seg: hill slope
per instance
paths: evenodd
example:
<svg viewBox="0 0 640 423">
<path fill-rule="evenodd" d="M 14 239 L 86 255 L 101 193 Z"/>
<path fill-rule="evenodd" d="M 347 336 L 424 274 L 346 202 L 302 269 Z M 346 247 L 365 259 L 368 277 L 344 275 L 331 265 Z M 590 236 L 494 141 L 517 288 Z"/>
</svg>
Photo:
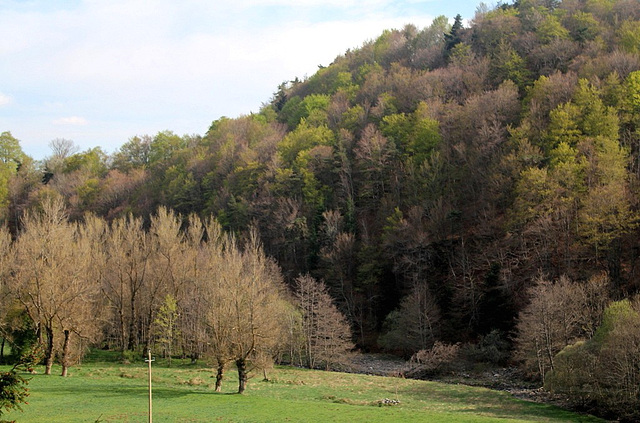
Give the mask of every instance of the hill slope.
<svg viewBox="0 0 640 423">
<path fill-rule="evenodd" d="M 445 17 L 437 18 L 430 27 L 384 31 L 380 37 L 340 56 L 306 80 L 283 83 L 259 114 L 214 121 L 205 136 L 178 136 L 169 131 L 132 139 L 110 158 L 97 149 L 71 155 L 59 154 L 47 160 L 43 170 L 25 160 L 7 185 L 8 221 L 15 231 L 23 211 L 47 197 L 61 195 L 66 199 L 73 219 L 88 211 L 110 218 L 131 213 L 147 218 L 161 204 L 184 214 L 214 215 L 229 230 L 241 234 L 255 224 L 268 254 L 276 258 L 289 280 L 305 272 L 324 280 L 353 326 L 357 344 L 364 349 L 386 348 L 407 355 L 432 345 L 434 341 L 477 341 L 493 333 L 508 341 L 515 326 L 515 316 L 530 301 L 530 290 L 541 273 L 552 281 L 563 275 L 580 282 L 606 271 L 613 299 L 637 293 L 638 210 L 637 177 L 640 170 L 640 4 L 634 0 L 553 1 L 527 0 L 479 13 L 466 28 L 458 17 L 451 26 Z"/>
</svg>

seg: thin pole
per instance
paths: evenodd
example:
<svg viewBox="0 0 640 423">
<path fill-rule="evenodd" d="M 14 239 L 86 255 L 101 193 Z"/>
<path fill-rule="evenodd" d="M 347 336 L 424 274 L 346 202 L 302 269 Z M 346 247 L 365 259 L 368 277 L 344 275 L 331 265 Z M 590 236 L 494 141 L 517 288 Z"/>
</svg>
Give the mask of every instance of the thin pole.
<svg viewBox="0 0 640 423">
<path fill-rule="evenodd" d="M 148 351 L 148 360 L 144 360 L 148 362 L 148 381 L 149 403 L 149 423 L 152 423 L 153 419 L 152 418 L 152 376 L 151 365 L 152 361 L 154 361 L 151 356 L 151 352 L 149 348 Z"/>
</svg>

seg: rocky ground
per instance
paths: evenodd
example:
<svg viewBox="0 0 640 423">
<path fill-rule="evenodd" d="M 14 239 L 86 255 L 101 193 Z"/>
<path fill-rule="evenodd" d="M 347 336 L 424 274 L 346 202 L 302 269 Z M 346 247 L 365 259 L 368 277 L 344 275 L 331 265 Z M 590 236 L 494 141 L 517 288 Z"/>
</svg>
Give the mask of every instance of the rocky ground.
<svg viewBox="0 0 640 423">
<path fill-rule="evenodd" d="M 507 391 L 517 398 L 529 401 L 551 404 L 570 409 L 570 405 L 565 397 L 552 394 L 525 380 L 517 368 L 495 368 L 479 372 L 455 371 L 432 379 L 436 381 L 446 383 L 462 384 L 472 386 L 479 386 L 499 390 Z M 405 374 L 410 368 L 408 362 L 393 356 L 381 354 L 355 354 L 350 361 L 350 371 L 359 373 L 393 377 Z"/>
<path fill-rule="evenodd" d="M 354 354 L 351 358 L 349 364 L 350 370 L 356 373 L 369 374 L 381 376 L 397 376 L 407 370 L 408 368 L 407 362 L 397 357 L 383 354 Z"/>
</svg>

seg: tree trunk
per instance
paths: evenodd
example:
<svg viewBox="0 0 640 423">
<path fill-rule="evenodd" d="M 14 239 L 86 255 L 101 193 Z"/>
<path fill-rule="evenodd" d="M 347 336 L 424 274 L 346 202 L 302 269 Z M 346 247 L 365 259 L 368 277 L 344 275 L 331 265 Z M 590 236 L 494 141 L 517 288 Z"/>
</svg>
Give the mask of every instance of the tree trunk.
<svg viewBox="0 0 640 423">
<path fill-rule="evenodd" d="M 312 353 L 313 349 L 312 342 L 313 335 L 309 333 L 307 335 L 306 351 L 307 367 L 310 369 L 314 369 L 315 365 L 314 354 Z"/>
<path fill-rule="evenodd" d="M 617 239 L 611 242 L 610 248 L 607 255 L 607 264 L 609 276 L 615 288 L 619 288 L 621 283 L 621 243 L 619 239 Z"/>
<path fill-rule="evenodd" d="M 224 377 L 224 369 L 225 365 L 219 363 L 217 369 L 215 388 L 216 393 L 217 392 L 221 392 L 221 389 L 222 381 Z"/>
<path fill-rule="evenodd" d="M 125 353 L 127 345 L 126 330 L 126 325 L 124 315 L 123 305 L 121 305 L 118 310 L 119 314 L 120 332 L 120 347 L 122 355 L 124 356 L 124 351 Z"/>
<path fill-rule="evenodd" d="M 128 341 L 127 350 L 132 351 L 134 350 L 135 345 L 134 341 L 135 337 L 135 321 L 136 317 L 135 296 L 135 292 L 132 292 L 131 300 L 130 305 L 130 309 L 131 313 L 129 325 L 129 337 Z"/>
<path fill-rule="evenodd" d="M 50 376 L 53 362 L 53 358 L 54 338 L 53 329 L 50 325 L 45 328 L 47 337 L 47 344 L 45 352 L 45 374 Z"/>
<path fill-rule="evenodd" d="M 245 391 L 248 377 L 247 372 L 247 364 L 245 358 L 241 358 L 236 360 L 236 364 L 238 371 L 238 376 L 239 384 L 238 393 L 241 394 Z"/>
<path fill-rule="evenodd" d="M 2 338 L 2 342 L 0 346 L 0 364 L 3 364 L 4 362 L 4 354 L 5 340 L 6 339 Z"/>
<path fill-rule="evenodd" d="M 61 377 L 67 377 L 70 358 L 69 356 L 70 330 L 64 330 L 64 340 L 62 354 L 62 370 Z"/>
</svg>

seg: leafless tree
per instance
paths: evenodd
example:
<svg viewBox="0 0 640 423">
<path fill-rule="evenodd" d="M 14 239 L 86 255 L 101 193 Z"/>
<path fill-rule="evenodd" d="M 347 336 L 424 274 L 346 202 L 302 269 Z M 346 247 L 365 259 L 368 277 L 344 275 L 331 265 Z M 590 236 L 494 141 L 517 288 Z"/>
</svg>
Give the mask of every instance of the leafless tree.
<svg viewBox="0 0 640 423">
<path fill-rule="evenodd" d="M 203 246 L 204 270 L 199 277 L 207 311 L 205 315 L 208 337 L 209 349 L 217 364 L 216 390 L 220 390 L 225 368 L 230 362 L 235 362 L 238 370 L 239 382 L 239 394 L 245 391 L 248 378 L 248 374 L 252 367 L 264 365 L 265 360 L 274 355 L 279 344 L 283 342 L 285 335 L 285 314 L 286 308 L 280 271 L 273 261 L 266 257 L 258 241 L 256 232 L 252 231 L 245 247 L 241 248 L 233 236 L 223 234 L 220 226 L 215 220 L 210 220 L 205 224 L 207 241 Z"/>
<path fill-rule="evenodd" d="M 93 216 L 87 216 L 84 222 L 76 226 L 75 243 L 66 248 L 74 248 L 74 261 L 71 265 L 76 266 L 81 273 L 64 284 L 65 294 L 68 300 L 60 305 L 57 317 L 59 327 L 63 335 L 63 341 L 61 358 L 62 376 L 67 376 L 69 367 L 80 359 L 84 353 L 87 346 L 98 339 L 102 323 L 102 312 L 104 303 L 101 299 L 100 291 L 105 273 L 106 256 L 102 247 L 105 237 L 106 225 L 103 220 Z"/>
<path fill-rule="evenodd" d="M 322 363 L 327 370 L 333 365 L 343 362 L 346 356 L 354 347 L 351 337 L 351 329 L 344 315 L 338 310 L 324 283 L 317 281 L 308 274 L 295 279 L 295 295 L 298 307 L 302 310 L 302 326 L 305 344 L 305 356 L 307 367 L 314 368 Z"/>
<path fill-rule="evenodd" d="M 5 225 L 0 228 L 0 336 L 1 340 L 0 349 L 0 363 L 2 363 L 4 358 L 4 349 L 9 333 L 9 322 L 7 316 L 14 300 L 9 288 L 9 279 L 11 272 L 10 264 L 13 265 L 13 253 L 10 233 Z"/>
<path fill-rule="evenodd" d="M 530 302 L 519 315 L 517 326 L 518 331 L 516 356 L 523 362 L 526 369 L 544 381 L 548 372 L 554 370 L 556 355 L 564 348 L 580 339 L 588 338 L 594 334 L 608 300 L 606 276 L 597 275 L 587 282 L 582 284 L 574 282 L 565 276 L 554 282 L 539 275 L 536 285 L 529 290 Z"/>
<path fill-rule="evenodd" d="M 106 243 L 108 274 L 104 281 L 103 292 L 107 298 L 115 315 L 116 334 L 121 351 L 134 349 L 138 341 L 138 332 L 136 328 L 138 323 L 141 291 L 149 275 L 149 257 L 151 253 L 151 244 L 143 227 L 142 219 L 129 215 L 118 219 L 112 223 Z"/>
<path fill-rule="evenodd" d="M 240 278 L 242 265 L 239 251 L 231 240 L 222 238 L 222 229 L 216 221 L 211 220 L 206 223 L 206 230 L 208 241 L 204 247 L 205 271 L 202 275 L 201 282 L 206 304 L 206 320 L 209 346 L 217 366 L 216 383 L 216 390 L 220 392 L 225 369 L 229 362 L 233 360 L 232 345 L 233 332 L 235 323 L 232 319 L 234 308 L 231 288 Z"/>
<path fill-rule="evenodd" d="M 247 364 L 254 359 L 263 359 L 271 354 L 282 341 L 284 334 L 283 327 L 281 323 L 284 310 L 283 285 L 280 270 L 273 260 L 269 259 L 264 253 L 258 239 L 257 232 L 252 230 L 248 241 L 242 252 L 242 277 L 234 281 L 231 290 L 233 294 L 233 312 L 232 317 L 236 324 L 233 330 L 232 351 L 238 371 L 239 385 L 238 393 L 244 393 L 248 377 Z"/>
<path fill-rule="evenodd" d="M 58 336 L 63 333 L 62 356 L 63 376 L 67 375 L 68 366 L 72 363 L 71 334 L 75 334 L 83 336 L 92 331 L 96 321 L 93 307 L 99 289 L 97 272 L 100 272 L 99 256 L 90 246 L 89 229 L 81 230 L 79 225 L 68 223 L 64 203 L 60 200 L 44 201 L 41 212 L 34 211 L 27 213 L 24 218 L 22 231 L 16 242 L 16 257 L 14 275 L 14 284 L 15 294 L 37 327 L 39 338 L 45 345 L 45 373 L 50 375 Z"/>
</svg>

